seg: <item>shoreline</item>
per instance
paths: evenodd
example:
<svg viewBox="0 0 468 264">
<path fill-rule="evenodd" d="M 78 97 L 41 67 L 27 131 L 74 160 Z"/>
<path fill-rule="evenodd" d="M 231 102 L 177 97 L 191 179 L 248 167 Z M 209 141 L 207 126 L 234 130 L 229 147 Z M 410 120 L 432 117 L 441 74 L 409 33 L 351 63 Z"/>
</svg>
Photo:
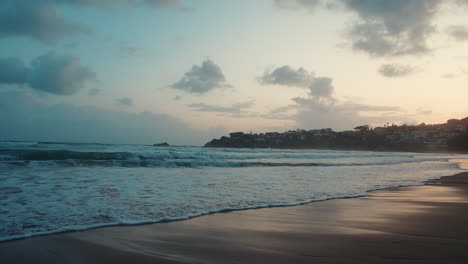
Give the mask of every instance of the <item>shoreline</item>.
<svg viewBox="0 0 468 264">
<path fill-rule="evenodd" d="M 365 190 L 363 194 L 359 194 L 346 196 L 341 196 L 307 201 L 295 204 L 280 204 L 231 209 L 231 208 L 210 211 L 205 213 L 183 217 L 176 217 L 169 219 L 152 220 L 129 223 L 109 223 L 97 224 L 86 226 L 72 226 L 65 228 L 62 230 L 54 230 L 22 235 L 18 235 L 2 238 L 0 238 L 0 244 L 14 241 L 46 236 L 64 234 L 78 232 L 84 232 L 96 229 L 115 227 L 128 227 L 150 225 L 176 222 L 185 221 L 200 217 L 242 211 L 268 209 L 302 206 L 314 203 L 345 199 L 353 199 L 366 197 L 373 192 L 383 191 L 395 189 L 422 186 L 432 184 L 438 184 L 437 181 L 442 178 L 447 177 L 452 177 L 459 174 L 449 176 L 443 176 L 432 179 L 425 180 L 419 184 L 405 185 L 394 186 Z"/>
<path fill-rule="evenodd" d="M 6 241 L 0 243 L 0 261 L 7 263 L 129 263 L 222 263 L 247 263 L 262 262 L 283 263 L 287 260 L 293 263 L 358 263 L 362 262 L 393 263 L 465 263 L 468 259 L 468 228 L 464 225 L 468 220 L 468 172 L 429 181 L 424 185 L 407 187 L 395 187 L 369 192 L 365 197 L 336 199 L 293 206 L 243 210 L 210 214 L 185 220 L 133 226 L 113 226 Z M 441 250 L 450 252 L 443 256 Z"/>
</svg>

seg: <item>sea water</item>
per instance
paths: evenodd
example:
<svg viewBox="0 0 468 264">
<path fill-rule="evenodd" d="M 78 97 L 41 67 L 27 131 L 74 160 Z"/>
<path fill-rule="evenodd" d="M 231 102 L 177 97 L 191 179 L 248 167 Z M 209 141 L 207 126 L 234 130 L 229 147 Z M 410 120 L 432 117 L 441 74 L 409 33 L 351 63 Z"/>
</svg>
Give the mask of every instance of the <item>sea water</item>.
<svg viewBox="0 0 468 264">
<path fill-rule="evenodd" d="M 215 212 L 253 208 L 295 205 L 336 198 L 363 196 L 371 190 L 400 186 L 418 185 L 427 180 L 463 171 L 461 164 L 467 165 L 468 155 L 355 151 L 264 149 L 248 149 L 185 147 L 159 147 L 140 145 L 123 145 L 33 142 L 0 142 L 0 241 L 64 231 L 81 230 L 102 226 L 139 224 L 184 219 Z"/>
</svg>

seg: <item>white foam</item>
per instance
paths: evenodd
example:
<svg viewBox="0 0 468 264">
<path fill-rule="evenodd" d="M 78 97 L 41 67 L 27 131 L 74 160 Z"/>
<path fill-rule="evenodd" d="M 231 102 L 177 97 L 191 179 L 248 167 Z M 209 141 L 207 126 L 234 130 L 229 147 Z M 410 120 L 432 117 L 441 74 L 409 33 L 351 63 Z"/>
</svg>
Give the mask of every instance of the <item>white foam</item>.
<svg viewBox="0 0 468 264">
<path fill-rule="evenodd" d="M 367 191 L 398 186 L 419 185 L 425 180 L 453 174 L 462 170 L 456 164 L 447 160 L 466 159 L 463 155 L 421 154 L 411 153 L 387 153 L 311 150 L 245 150 L 207 149 L 190 147 L 174 148 L 156 148 L 148 146 L 107 145 L 88 146 L 46 145 L 49 150 L 54 147 L 74 151 L 122 152 L 156 157 L 164 156 L 164 162 L 191 162 L 202 166 L 187 167 L 162 167 L 140 166 L 126 167 L 114 160 L 107 164 L 84 165 L 74 160 L 57 161 L 53 160 L 39 161 L 28 161 L 23 165 L 0 166 L 0 241 L 47 234 L 115 225 L 128 225 L 180 220 L 211 213 L 245 209 L 296 205 L 328 199 L 353 197 L 365 195 Z M 231 162 L 296 163 L 323 163 L 331 166 L 321 166 L 229 167 Z M 223 167 L 207 166 L 213 163 L 224 163 Z M 244 159 L 238 157 L 257 157 Z M 357 163 L 361 166 L 349 166 Z"/>
</svg>

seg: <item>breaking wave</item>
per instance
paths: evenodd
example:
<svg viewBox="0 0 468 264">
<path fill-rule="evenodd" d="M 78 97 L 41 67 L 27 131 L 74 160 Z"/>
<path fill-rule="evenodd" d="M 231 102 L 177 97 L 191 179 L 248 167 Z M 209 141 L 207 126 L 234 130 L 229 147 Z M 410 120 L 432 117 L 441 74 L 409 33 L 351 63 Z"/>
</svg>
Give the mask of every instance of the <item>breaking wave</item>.
<svg viewBox="0 0 468 264">
<path fill-rule="evenodd" d="M 296 205 L 316 201 L 365 195 L 367 191 L 398 186 L 418 185 L 426 180 L 456 173 L 463 169 L 467 159 L 466 155 L 355 151 L 268 149 L 217 149 L 194 147 L 156 147 L 152 146 L 40 142 L 0 142 L 0 241 L 67 231 L 79 230 L 112 225 L 128 225 L 187 219 L 204 214 L 255 208 Z"/>
<path fill-rule="evenodd" d="M 134 152 L 88 152 L 64 150 L 44 150 L 24 149 L 22 150 L 0 150 L 0 161 L 9 165 L 20 165 L 24 166 L 33 164 L 36 165 L 48 165 L 55 164 L 61 166 L 100 166 L 133 167 L 162 167 L 166 168 L 177 167 L 195 168 L 210 167 L 303 167 L 330 166 L 360 166 L 387 165 L 441 160 L 448 161 L 446 157 L 442 158 L 436 157 L 417 157 L 403 154 L 397 155 L 388 155 L 372 153 L 365 154 L 361 153 L 355 154 L 295 154 L 280 152 L 276 154 L 255 153 L 251 149 L 251 154 L 244 152 L 239 155 L 231 155 L 220 152 L 215 152 L 211 153 L 208 151 L 201 152 L 179 151 L 174 151 L 168 150 L 142 153 Z M 366 162 L 345 162 L 351 158 L 367 159 Z M 344 159 L 342 162 L 320 162 L 323 161 L 334 161 Z"/>
</svg>

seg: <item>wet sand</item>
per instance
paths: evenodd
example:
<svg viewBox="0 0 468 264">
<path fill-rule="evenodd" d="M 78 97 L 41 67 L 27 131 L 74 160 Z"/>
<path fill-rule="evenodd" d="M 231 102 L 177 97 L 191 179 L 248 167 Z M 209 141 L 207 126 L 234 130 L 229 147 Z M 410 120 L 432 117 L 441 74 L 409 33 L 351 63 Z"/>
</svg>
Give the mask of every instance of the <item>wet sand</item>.
<svg viewBox="0 0 468 264">
<path fill-rule="evenodd" d="M 331 200 L 292 207 L 258 209 L 214 214 L 183 221 L 138 226 L 112 227 L 38 237 L 0 243 L 0 263 L 468 263 L 468 172 L 443 178 L 428 185 L 393 189 L 371 192 L 368 196 L 360 198 Z"/>
</svg>

